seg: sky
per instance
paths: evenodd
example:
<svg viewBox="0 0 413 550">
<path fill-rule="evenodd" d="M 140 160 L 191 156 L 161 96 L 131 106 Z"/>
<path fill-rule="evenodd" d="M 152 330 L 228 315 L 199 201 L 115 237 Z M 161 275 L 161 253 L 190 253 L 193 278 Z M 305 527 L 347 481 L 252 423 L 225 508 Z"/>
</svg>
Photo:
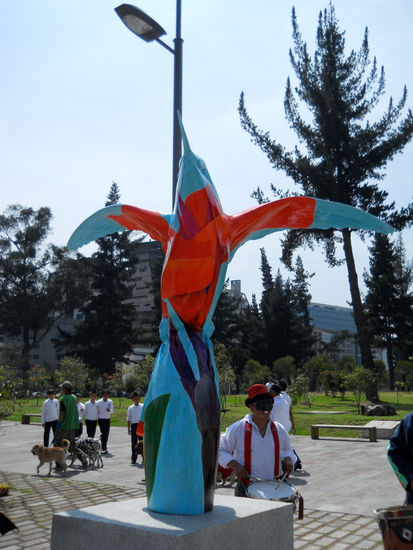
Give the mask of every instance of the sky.
<svg viewBox="0 0 413 550">
<path fill-rule="evenodd" d="M 13 203 L 36 208 L 49 205 L 53 214 L 51 242 L 64 246 L 75 228 L 88 216 L 103 207 L 112 182 L 119 184 L 121 202 L 165 213 L 171 212 L 173 55 L 156 43 L 145 43 L 124 26 L 113 10 L 119 4 L 106 0 L 22 0 L 2 3 L 0 26 L 0 75 L 0 212 Z M 244 91 L 247 108 L 253 120 L 279 142 L 291 149 L 298 141 L 284 118 L 283 101 L 287 76 L 294 78 L 288 54 L 291 43 L 291 9 L 294 4 L 302 34 L 312 54 L 319 11 L 327 6 L 327 1 L 306 0 L 284 1 L 206 0 L 199 2 L 182 0 L 183 72 L 183 120 L 193 152 L 205 160 L 227 215 L 256 206 L 251 194 L 258 185 L 271 197 L 270 186 L 289 183 L 282 173 L 274 170 L 262 152 L 241 127 L 237 110 L 240 93 Z M 413 73 L 411 66 L 413 3 L 408 0 L 336 0 L 334 4 L 341 28 L 346 30 L 347 53 L 360 47 L 366 25 L 369 30 L 370 53 L 386 71 L 386 92 L 377 112 L 386 110 L 390 96 L 397 102 L 406 83 L 409 92 L 407 106 L 413 106 Z M 228 270 L 230 279 L 241 279 L 242 289 L 250 300 L 253 293 L 261 295 L 260 247 L 264 247 L 275 274 L 279 267 L 284 276 L 293 276 L 280 264 L 280 232 L 258 241 L 247 243 L 237 253 Z M 346 267 L 328 269 L 321 249 L 299 251 L 307 271 L 313 274 L 310 291 L 314 302 L 346 306 L 350 300 Z M 389 164 L 382 184 L 398 207 L 408 204 L 412 196 L 413 143 Z M 136 5 L 160 23 L 168 33 L 163 40 L 172 47 L 175 30 L 175 2 L 171 0 L 141 0 Z M 368 268 L 368 245 L 354 236 L 354 251 L 361 289 L 363 269 Z M 408 259 L 413 258 L 412 230 L 403 233 Z"/>
</svg>

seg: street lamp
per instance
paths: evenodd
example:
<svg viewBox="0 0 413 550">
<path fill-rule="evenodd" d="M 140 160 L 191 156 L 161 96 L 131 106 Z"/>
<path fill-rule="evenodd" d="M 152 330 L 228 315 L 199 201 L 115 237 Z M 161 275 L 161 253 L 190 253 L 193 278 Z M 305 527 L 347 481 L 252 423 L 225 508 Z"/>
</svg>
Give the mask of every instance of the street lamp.
<svg viewBox="0 0 413 550">
<path fill-rule="evenodd" d="M 179 168 L 179 163 L 181 155 L 181 137 L 177 112 L 182 113 L 182 47 L 183 41 L 181 37 L 181 0 L 177 0 L 176 5 L 176 36 L 174 40 L 174 47 L 173 49 L 158 38 L 166 33 L 162 27 L 154 20 L 137 7 L 127 4 L 123 4 L 115 8 L 116 13 L 129 30 L 147 42 L 153 41 L 157 42 L 174 55 L 174 87 L 173 110 L 173 158 L 172 181 L 172 206 L 174 207 L 176 187 Z"/>
</svg>

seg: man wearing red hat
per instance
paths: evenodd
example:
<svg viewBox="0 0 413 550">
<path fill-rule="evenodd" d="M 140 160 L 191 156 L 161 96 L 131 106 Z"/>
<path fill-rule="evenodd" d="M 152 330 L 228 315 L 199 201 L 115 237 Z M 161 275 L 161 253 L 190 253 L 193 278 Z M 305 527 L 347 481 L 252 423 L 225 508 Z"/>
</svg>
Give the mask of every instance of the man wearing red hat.
<svg viewBox="0 0 413 550">
<path fill-rule="evenodd" d="M 250 477 L 266 480 L 272 480 L 292 471 L 295 458 L 288 433 L 279 422 L 271 422 L 270 415 L 273 404 L 273 398 L 264 384 L 254 384 L 248 390 L 248 397 L 245 401 L 245 405 L 252 411 L 242 419 L 229 426 L 223 435 L 221 435 L 219 461 L 220 466 L 233 469 L 240 480 L 246 480 Z"/>
</svg>

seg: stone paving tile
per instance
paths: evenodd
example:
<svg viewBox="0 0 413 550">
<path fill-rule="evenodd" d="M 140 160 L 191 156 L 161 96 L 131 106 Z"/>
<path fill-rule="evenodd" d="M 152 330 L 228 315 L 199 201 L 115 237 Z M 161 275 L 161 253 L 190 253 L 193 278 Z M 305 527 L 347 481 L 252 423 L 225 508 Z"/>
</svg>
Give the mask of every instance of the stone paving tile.
<svg viewBox="0 0 413 550">
<path fill-rule="evenodd" d="M 10 496 L 0 499 L 0 509 L 18 525 L 19 530 L 10 532 L 0 539 L 0 550 L 25 550 L 30 547 L 39 550 L 49 550 L 52 519 L 53 513 L 71 509 L 92 506 L 109 500 L 118 501 L 146 495 L 144 485 L 133 488 L 126 488 L 109 485 L 58 478 L 51 478 L 33 475 L 4 472 L 0 472 L 0 482 L 7 483 L 11 487 Z M 370 550 L 383 548 L 377 523 L 373 517 L 306 509 L 304 520 L 294 520 L 294 549 L 299 550 Z"/>
</svg>

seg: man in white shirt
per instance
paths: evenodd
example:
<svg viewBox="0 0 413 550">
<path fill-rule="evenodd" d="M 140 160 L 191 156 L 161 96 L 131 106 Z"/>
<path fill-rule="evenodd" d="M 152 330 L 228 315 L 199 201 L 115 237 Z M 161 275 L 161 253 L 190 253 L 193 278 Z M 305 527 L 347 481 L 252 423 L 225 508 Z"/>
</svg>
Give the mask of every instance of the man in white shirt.
<svg viewBox="0 0 413 550">
<path fill-rule="evenodd" d="M 275 383 L 279 386 L 281 391 L 279 395 L 288 405 L 289 419 L 292 430 L 292 434 L 295 434 L 295 425 L 294 418 L 292 410 L 292 404 L 290 396 L 286 392 L 287 386 L 286 381 L 280 380 Z M 302 464 L 300 459 L 295 450 L 294 449 L 294 453 L 296 457 L 294 468 L 296 470 L 302 469 Z"/>
<path fill-rule="evenodd" d="M 55 435 L 56 427 L 58 421 L 59 413 L 59 401 L 55 397 L 55 392 L 52 388 L 47 391 L 48 398 L 44 402 L 42 406 L 41 415 L 41 422 L 44 429 L 44 446 L 47 447 L 49 446 L 49 442 L 50 430 L 52 429 L 53 433 L 53 437 Z"/>
<path fill-rule="evenodd" d="M 137 441 L 143 438 L 137 435 L 137 429 L 141 416 L 143 406 L 140 402 L 140 394 L 135 390 L 132 395 L 133 405 L 129 406 L 126 419 L 128 424 L 128 433 L 131 437 L 131 448 L 132 452 L 131 457 L 131 464 L 136 464 L 137 457 L 136 450 Z"/>
<path fill-rule="evenodd" d="M 248 389 L 248 397 L 245 401 L 245 405 L 252 411 L 242 419 L 228 427 L 225 433 L 221 435 L 219 458 L 219 464 L 224 468 L 232 468 L 240 480 L 247 481 L 251 477 L 267 480 L 281 477 L 284 473 L 290 473 L 293 469 L 294 455 L 288 434 L 281 424 L 277 422 L 271 422 L 270 415 L 273 403 L 273 398 L 264 384 L 255 384 Z"/>
<path fill-rule="evenodd" d="M 108 454 L 107 443 L 109 435 L 110 427 L 110 418 L 114 411 L 113 403 L 111 399 L 109 399 L 109 391 L 105 389 L 102 392 L 102 398 L 97 402 L 98 416 L 98 422 L 101 433 L 102 454 Z"/>
<path fill-rule="evenodd" d="M 95 438 L 96 429 L 98 418 L 98 409 L 97 405 L 96 398 L 97 397 L 96 392 L 91 391 L 89 395 L 90 399 L 85 403 L 85 407 L 84 414 L 87 433 L 88 437 Z"/>
<path fill-rule="evenodd" d="M 79 427 L 77 431 L 76 429 L 76 437 L 80 437 L 82 435 L 83 429 L 83 418 L 85 409 L 85 405 L 81 402 L 81 394 L 77 394 L 76 396 L 77 400 L 77 404 L 79 421 Z"/>
<path fill-rule="evenodd" d="M 290 411 L 290 406 L 286 400 L 281 396 L 281 388 L 278 383 L 274 383 L 268 388 L 270 393 L 274 399 L 273 407 L 270 414 L 271 420 L 279 422 L 286 430 L 288 434 L 291 428 Z"/>
</svg>

